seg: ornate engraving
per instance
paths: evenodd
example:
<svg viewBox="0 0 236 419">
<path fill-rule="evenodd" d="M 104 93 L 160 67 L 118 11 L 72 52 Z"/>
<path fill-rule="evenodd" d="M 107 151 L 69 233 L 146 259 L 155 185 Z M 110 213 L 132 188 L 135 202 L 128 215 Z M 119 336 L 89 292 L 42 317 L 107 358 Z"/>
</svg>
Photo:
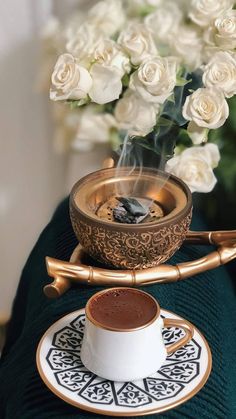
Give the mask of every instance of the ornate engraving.
<svg viewBox="0 0 236 419">
<path fill-rule="evenodd" d="M 79 333 L 83 333 L 84 331 L 85 323 L 85 319 L 84 315 L 80 315 L 70 323 L 70 326 L 81 332 Z"/>
<path fill-rule="evenodd" d="M 168 356 L 167 359 L 169 361 L 174 361 L 179 362 L 180 360 L 183 361 L 197 360 L 200 359 L 201 353 L 201 348 L 199 344 L 193 339 L 189 343 L 184 346 Z"/>
<path fill-rule="evenodd" d="M 159 400 L 163 400 L 174 397 L 185 387 L 181 384 L 177 382 L 160 380 L 154 377 L 149 377 L 151 378 L 144 379 L 144 385 L 149 394 L 156 400 L 161 401 Z"/>
<path fill-rule="evenodd" d="M 172 345 L 172 343 L 177 341 L 181 338 L 185 336 L 185 332 L 181 329 L 174 327 L 170 327 L 172 328 L 167 328 L 163 330 L 163 338 L 166 346 L 170 345 L 170 342 Z"/>
<path fill-rule="evenodd" d="M 114 398 L 113 393 L 113 387 L 112 383 L 106 380 L 99 379 L 95 379 L 92 383 L 82 389 L 79 393 L 81 397 L 85 399 L 91 403 L 100 404 L 110 404 L 112 403 Z"/>
<path fill-rule="evenodd" d="M 196 361 L 191 362 L 187 362 L 177 363 L 173 364 L 165 365 L 159 369 L 159 374 L 163 375 L 165 378 L 180 382 L 187 383 L 191 382 L 199 373 L 199 363 L 195 362 Z"/>
<path fill-rule="evenodd" d="M 80 350 L 82 338 L 83 335 L 81 331 L 78 332 L 77 330 L 73 329 L 70 327 L 65 327 L 57 332 L 54 336 L 53 341 L 53 345 L 60 348 L 68 350 Z"/>
<path fill-rule="evenodd" d="M 184 240 L 188 231 L 191 220 L 191 212 L 179 222 L 174 222 L 169 224 L 164 227 L 151 230 L 134 232 L 124 230 L 120 231 L 104 227 L 99 227 L 78 219 L 71 205 L 71 219 L 74 231 L 81 244 L 88 254 L 98 261 L 104 263 L 108 266 L 126 269 L 139 269 L 152 267 L 162 263 L 169 259 L 179 248 Z"/>
<path fill-rule="evenodd" d="M 148 394 L 142 389 L 135 384 L 133 383 L 125 383 L 121 388 L 116 394 L 116 404 L 121 406 L 132 407 L 138 407 L 153 403 L 152 402 L 152 400 Z"/>
<path fill-rule="evenodd" d="M 64 370 L 74 368 L 78 366 L 80 367 L 83 365 L 80 358 L 80 351 L 74 352 L 70 351 L 66 351 L 58 349 L 51 348 L 49 352 L 48 353 L 46 358 L 49 365 L 52 370 Z"/>
<path fill-rule="evenodd" d="M 59 373 L 55 373 L 55 377 L 59 385 L 73 392 L 78 391 L 83 388 L 89 382 L 93 379 L 94 375 L 90 372 L 86 370 L 82 370 L 78 368 L 76 368 L 71 370 L 58 372 Z"/>
</svg>

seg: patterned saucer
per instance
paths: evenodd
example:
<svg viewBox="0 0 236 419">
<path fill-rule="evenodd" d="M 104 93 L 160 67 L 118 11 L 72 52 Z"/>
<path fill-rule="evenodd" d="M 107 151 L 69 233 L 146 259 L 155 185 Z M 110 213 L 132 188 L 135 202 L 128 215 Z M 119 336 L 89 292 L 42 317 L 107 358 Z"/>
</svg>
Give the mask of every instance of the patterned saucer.
<svg viewBox="0 0 236 419">
<path fill-rule="evenodd" d="M 194 396 L 205 384 L 209 376 L 212 365 L 212 359 L 210 349 L 203 335 L 194 327 L 194 337 L 187 345 L 168 356 L 163 366 L 153 375 L 142 380 L 123 383 L 109 381 L 95 375 L 86 369 L 83 365 L 80 358 L 80 349 L 83 336 L 85 318 L 84 309 L 80 309 L 65 316 L 56 322 L 46 331 L 39 344 L 36 357 L 38 370 L 42 379 L 52 392 L 65 401 L 84 410 L 111 416 L 136 416 L 162 412 L 175 407 L 183 403 Z M 166 346 L 180 339 L 184 333 L 181 329 L 172 327 L 163 329 L 163 336 Z M 181 318 L 172 312 L 161 310 L 162 317 L 171 318 Z"/>
</svg>

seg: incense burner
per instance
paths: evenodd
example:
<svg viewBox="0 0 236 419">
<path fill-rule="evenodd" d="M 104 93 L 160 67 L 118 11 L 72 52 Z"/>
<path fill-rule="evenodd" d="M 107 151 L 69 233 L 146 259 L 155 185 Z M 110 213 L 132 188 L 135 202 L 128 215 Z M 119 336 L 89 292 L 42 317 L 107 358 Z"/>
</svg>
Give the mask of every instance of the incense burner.
<svg viewBox="0 0 236 419">
<path fill-rule="evenodd" d="M 192 206 L 191 193 L 187 186 L 179 179 L 159 171 L 148 169 L 143 170 L 141 177 L 139 171 L 131 171 L 126 168 L 119 170 L 119 177 L 116 169 L 109 168 L 90 174 L 75 184 L 70 195 L 70 208 L 71 218 L 74 230 L 81 244 L 78 244 L 71 255 L 69 262 L 59 260 L 46 256 L 47 272 L 54 281 L 44 287 L 44 294 L 50 298 L 56 298 L 64 294 L 74 283 L 92 286 L 126 286 L 131 287 L 176 282 L 227 263 L 236 258 L 236 230 L 226 231 L 202 231 L 194 232 L 188 230 L 191 219 Z M 118 201 L 124 190 L 124 182 L 126 199 L 130 196 L 140 201 L 144 199 L 150 201 L 149 217 L 144 219 L 140 224 L 125 224 L 114 221 L 113 212 L 113 205 L 117 206 Z M 216 245 L 217 249 L 199 259 L 173 265 L 169 264 L 162 264 L 181 246 L 183 239 L 187 244 L 198 245 Z M 102 262 L 101 267 L 97 264 L 96 260 Z M 109 160 L 106 164 L 114 164 Z"/>
<path fill-rule="evenodd" d="M 185 239 L 191 221 L 192 207 L 191 193 L 187 186 L 178 178 L 160 171 L 144 168 L 141 175 L 138 169 L 132 171 L 128 168 L 119 169 L 118 176 L 116 168 L 108 168 L 87 175 L 75 184 L 70 195 L 70 212 L 73 229 L 84 250 L 94 259 L 110 267 L 124 269 L 141 269 L 155 266 L 168 260 L 177 250 Z M 126 196 L 133 196 L 150 201 L 150 216 L 147 221 L 139 224 L 125 224 L 114 221 L 112 214 L 113 210 L 112 206 L 116 200 L 116 197 L 122 195 L 122 190 L 126 190 Z M 163 214 L 160 218 L 160 209 Z"/>
</svg>

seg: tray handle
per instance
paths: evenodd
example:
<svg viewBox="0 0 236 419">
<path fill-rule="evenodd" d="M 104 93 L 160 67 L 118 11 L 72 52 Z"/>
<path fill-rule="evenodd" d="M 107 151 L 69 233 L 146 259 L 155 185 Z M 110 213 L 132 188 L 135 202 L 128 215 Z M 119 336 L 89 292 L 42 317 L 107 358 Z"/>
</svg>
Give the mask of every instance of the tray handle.
<svg viewBox="0 0 236 419">
<path fill-rule="evenodd" d="M 70 288 L 72 282 L 83 284 L 98 286 L 136 286 L 149 285 L 159 283 L 166 283 L 179 281 L 189 277 L 214 268 L 232 261 L 236 256 L 236 241 L 226 245 L 222 245 L 218 249 L 199 259 L 193 261 L 181 263 L 174 266 L 165 264 L 151 268 L 139 270 L 113 270 L 93 267 L 85 265 L 81 263 L 83 252 L 80 245 L 77 246 L 72 255 L 70 263 L 47 257 L 46 258 L 46 265 L 49 276 L 53 277 L 54 281 L 44 287 L 44 294 L 50 298 L 55 298 L 61 295 Z"/>
</svg>

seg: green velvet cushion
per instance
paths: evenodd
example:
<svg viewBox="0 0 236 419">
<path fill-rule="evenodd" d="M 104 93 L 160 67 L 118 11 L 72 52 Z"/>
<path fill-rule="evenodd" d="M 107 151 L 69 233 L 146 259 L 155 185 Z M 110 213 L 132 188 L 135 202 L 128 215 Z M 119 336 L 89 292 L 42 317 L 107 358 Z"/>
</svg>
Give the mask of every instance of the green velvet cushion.
<svg viewBox="0 0 236 419">
<path fill-rule="evenodd" d="M 0 374 L 0 417 L 9 419 L 84 418 L 96 417 L 94 415 L 80 410 L 64 402 L 51 393 L 41 380 L 36 369 L 35 356 L 37 345 L 42 335 L 53 322 L 71 311 L 84 307 L 87 300 L 94 292 L 100 289 L 81 286 L 72 289 L 59 299 L 55 300 L 48 300 L 44 295 L 42 290 L 44 285 L 49 282 L 45 267 L 45 256 L 49 255 L 64 260 L 68 260 L 77 242 L 70 223 L 67 199 L 59 207 L 51 221 L 41 235 L 29 258 L 23 271 L 15 300 L 12 318 L 9 326 L 7 340 L 2 356 Z M 163 308 L 171 310 L 193 322 L 204 334 L 210 345 L 213 356 L 213 369 L 210 377 L 204 388 L 191 400 L 179 407 L 164 414 L 150 416 L 162 418 L 197 419 L 201 418 L 214 419 L 232 419 L 236 417 L 236 320 L 235 299 L 230 278 L 225 267 L 216 269 L 178 283 L 149 286 L 143 288 L 157 298 Z M 172 259 L 172 263 L 182 262 L 200 257 L 210 251 L 209 247 L 183 246 Z M 203 227 L 195 216 L 192 227 L 199 230 Z"/>
</svg>

